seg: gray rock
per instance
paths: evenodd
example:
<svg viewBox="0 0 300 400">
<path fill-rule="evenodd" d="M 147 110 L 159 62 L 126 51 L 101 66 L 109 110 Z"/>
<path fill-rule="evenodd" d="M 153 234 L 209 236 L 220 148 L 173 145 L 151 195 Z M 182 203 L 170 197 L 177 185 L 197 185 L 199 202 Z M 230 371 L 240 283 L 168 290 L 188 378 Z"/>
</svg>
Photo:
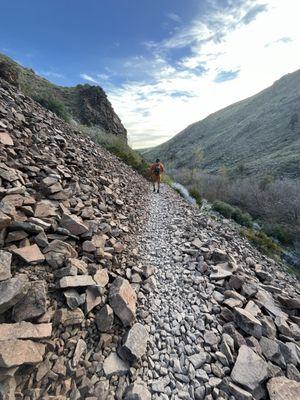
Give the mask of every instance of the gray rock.
<svg viewBox="0 0 300 400">
<path fill-rule="evenodd" d="M 19 302 L 14 306 L 12 315 L 15 322 L 16 321 L 28 320 L 39 317 L 46 312 L 46 287 L 44 281 L 36 281 L 31 283 L 30 288 L 27 293 L 22 299 L 23 300 Z"/>
<path fill-rule="evenodd" d="M 118 353 L 122 359 L 130 363 L 133 363 L 140 359 L 145 353 L 148 340 L 148 333 L 146 329 L 143 325 L 139 323 L 135 323 L 125 336 L 123 346 L 119 349 Z"/>
<path fill-rule="evenodd" d="M 248 346 L 243 345 L 239 350 L 238 356 L 235 364 L 233 369 L 231 373 L 231 377 L 234 382 L 243 386 L 251 392 L 256 390 L 268 377 L 267 363 L 252 350 Z"/>
<path fill-rule="evenodd" d="M 123 375 L 127 373 L 129 369 L 129 365 L 125 362 L 114 352 L 112 352 L 104 361 L 103 365 L 103 369 L 106 376 L 109 377 L 113 375 Z"/>
<path fill-rule="evenodd" d="M 240 308 L 236 308 L 234 314 L 234 320 L 237 326 L 250 335 L 252 335 L 258 339 L 260 339 L 262 335 L 262 327 L 260 321 L 256 319 L 253 315 L 245 310 Z"/>
<path fill-rule="evenodd" d="M 100 311 L 96 313 L 95 319 L 97 327 L 100 332 L 105 332 L 110 331 L 113 325 L 114 320 L 114 316 L 112 308 L 107 304 L 106 305 L 102 307 Z"/>
<path fill-rule="evenodd" d="M 25 296 L 30 286 L 28 280 L 27 275 L 21 274 L 11 279 L 1 282 L 0 283 L 0 313 L 4 312 L 13 306 Z"/>
<path fill-rule="evenodd" d="M 193 365 L 195 369 L 198 369 L 206 362 L 207 358 L 207 353 L 206 353 L 203 351 L 202 351 L 198 353 L 188 357 L 189 360 Z"/>
<path fill-rule="evenodd" d="M 67 305 L 73 310 L 80 306 L 80 305 L 84 304 L 85 300 L 85 294 L 80 295 L 75 289 L 70 289 L 63 292 L 66 299 Z"/>
<path fill-rule="evenodd" d="M 130 385 L 127 390 L 125 395 L 124 400 L 151 400 L 151 395 L 149 391 L 144 385 L 144 384 L 139 383 L 135 383 L 131 385 Z"/>
</svg>

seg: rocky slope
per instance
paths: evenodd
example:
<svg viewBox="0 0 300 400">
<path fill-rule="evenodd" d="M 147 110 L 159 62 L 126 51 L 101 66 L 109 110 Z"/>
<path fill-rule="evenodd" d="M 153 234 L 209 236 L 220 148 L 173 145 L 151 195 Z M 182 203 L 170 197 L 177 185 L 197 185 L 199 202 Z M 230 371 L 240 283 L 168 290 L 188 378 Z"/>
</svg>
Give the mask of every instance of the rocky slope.
<svg viewBox="0 0 300 400">
<path fill-rule="evenodd" d="M 103 371 L 103 362 L 113 343 L 117 343 L 124 326 L 131 322 L 135 314 L 136 294 L 124 277 L 128 266 L 134 266 L 131 254 L 127 255 L 127 248 L 142 220 L 138 215 L 144 203 L 143 197 L 146 187 L 144 180 L 116 158 L 73 130 L 54 115 L 18 92 L 4 81 L 0 81 L 0 301 L 0 397 L 6 399 L 18 398 L 31 399 L 86 398 L 90 392 L 99 398 L 109 383 Z M 101 309 L 104 314 L 108 300 L 108 286 L 110 290 L 110 325 L 104 325 Z M 109 334 L 100 334 L 109 328 Z"/>
<path fill-rule="evenodd" d="M 75 121 L 81 124 L 89 126 L 98 126 L 105 132 L 127 138 L 127 132 L 119 118 L 113 109 L 111 104 L 107 98 L 106 94 L 102 88 L 98 86 L 92 86 L 87 84 L 74 87 L 63 87 L 55 85 L 43 78 L 39 76 L 32 70 L 21 66 L 5 55 L 0 54 L 0 77 L 19 88 L 25 93 L 31 97 L 36 98 L 45 98 L 52 97 L 59 101 L 65 106 L 68 113 Z"/>
<path fill-rule="evenodd" d="M 263 91 L 254 96 L 232 105 L 209 116 L 201 121 L 194 123 L 165 143 L 149 150 L 143 150 L 142 153 L 147 159 L 152 160 L 160 156 L 169 168 L 197 168 L 210 173 L 217 173 L 222 166 L 226 166 L 231 174 L 235 176 L 257 175 L 261 176 L 272 173 L 276 177 L 286 176 L 292 178 L 300 178 L 300 70 L 285 76 Z"/>
<path fill-rule="evenodd" d="M 0 79 L 0 399 L 34 399 L 142 400 L 158 399 L 233 400 L 295 400 L 300 392 L 300 284 L 271 260 L 257 253 L 229 222 L 211 216 L 188 204 L 169 188 L 163 186 L 161 195 L 152 193 L 146 181 L 116 158 L 99 147 L 4 81 Z"/>
</svg>

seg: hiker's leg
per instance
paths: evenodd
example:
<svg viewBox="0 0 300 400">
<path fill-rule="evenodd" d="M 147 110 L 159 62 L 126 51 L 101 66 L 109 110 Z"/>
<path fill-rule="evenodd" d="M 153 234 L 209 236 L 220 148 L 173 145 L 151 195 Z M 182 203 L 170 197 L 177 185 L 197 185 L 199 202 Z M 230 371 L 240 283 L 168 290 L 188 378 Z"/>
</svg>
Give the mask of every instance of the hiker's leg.
<svg viewBox="0 0 300 400">
<path fill-rule="evenodd" d="M 157 193 L 159 193 L 160 189 L 160 177 L 159 177 L 157 182 L 157 186 L 158 188 L 157 189 Z"/>
</svg>

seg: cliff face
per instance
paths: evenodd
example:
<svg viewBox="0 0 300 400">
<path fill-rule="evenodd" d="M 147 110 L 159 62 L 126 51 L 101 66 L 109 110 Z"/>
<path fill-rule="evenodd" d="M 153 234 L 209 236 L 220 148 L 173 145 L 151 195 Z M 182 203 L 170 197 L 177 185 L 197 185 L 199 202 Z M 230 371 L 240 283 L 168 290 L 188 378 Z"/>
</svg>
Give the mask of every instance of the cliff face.
<svg viewBox="0 0 300 400">
<path fill-rule="evenodd" d="M 55 85 L 43 78 L 39 76 L 32 70 L 21 66 L 9 58 L 0 54 L 0 77 L 18 88 L 24 93 L 34 99 L 44 99 L 44 103 L 51 99 L 59 103 L 60 107 L 64 108 L 69 117 L 77 123 L 89 126 L 97 126 L 103 131 L 107 133 L 120 136 L 127 140 L 127 132 L 120 119 L 115 112 L 104 91 L 101 87 L 88 85 L 78 85 L 74 87 L 63 87 Z"/>
</svg>

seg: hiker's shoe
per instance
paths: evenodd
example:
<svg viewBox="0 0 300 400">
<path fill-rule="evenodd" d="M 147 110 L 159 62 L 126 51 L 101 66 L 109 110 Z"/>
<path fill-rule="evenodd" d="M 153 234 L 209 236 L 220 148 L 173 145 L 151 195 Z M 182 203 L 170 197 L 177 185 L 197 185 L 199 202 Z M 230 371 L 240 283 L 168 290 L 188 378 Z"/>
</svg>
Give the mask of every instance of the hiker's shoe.
<svg viewBox="0 0 300 400">
<path fill-rule="evenodd" d="M 159 193 L 159 189 L 158 188 L 157 193 Z"/>
<path fill-rule="evenodd" d="M 153 192 L 156 192 L 156 189 L 154 187 Z"/>
</svg>

